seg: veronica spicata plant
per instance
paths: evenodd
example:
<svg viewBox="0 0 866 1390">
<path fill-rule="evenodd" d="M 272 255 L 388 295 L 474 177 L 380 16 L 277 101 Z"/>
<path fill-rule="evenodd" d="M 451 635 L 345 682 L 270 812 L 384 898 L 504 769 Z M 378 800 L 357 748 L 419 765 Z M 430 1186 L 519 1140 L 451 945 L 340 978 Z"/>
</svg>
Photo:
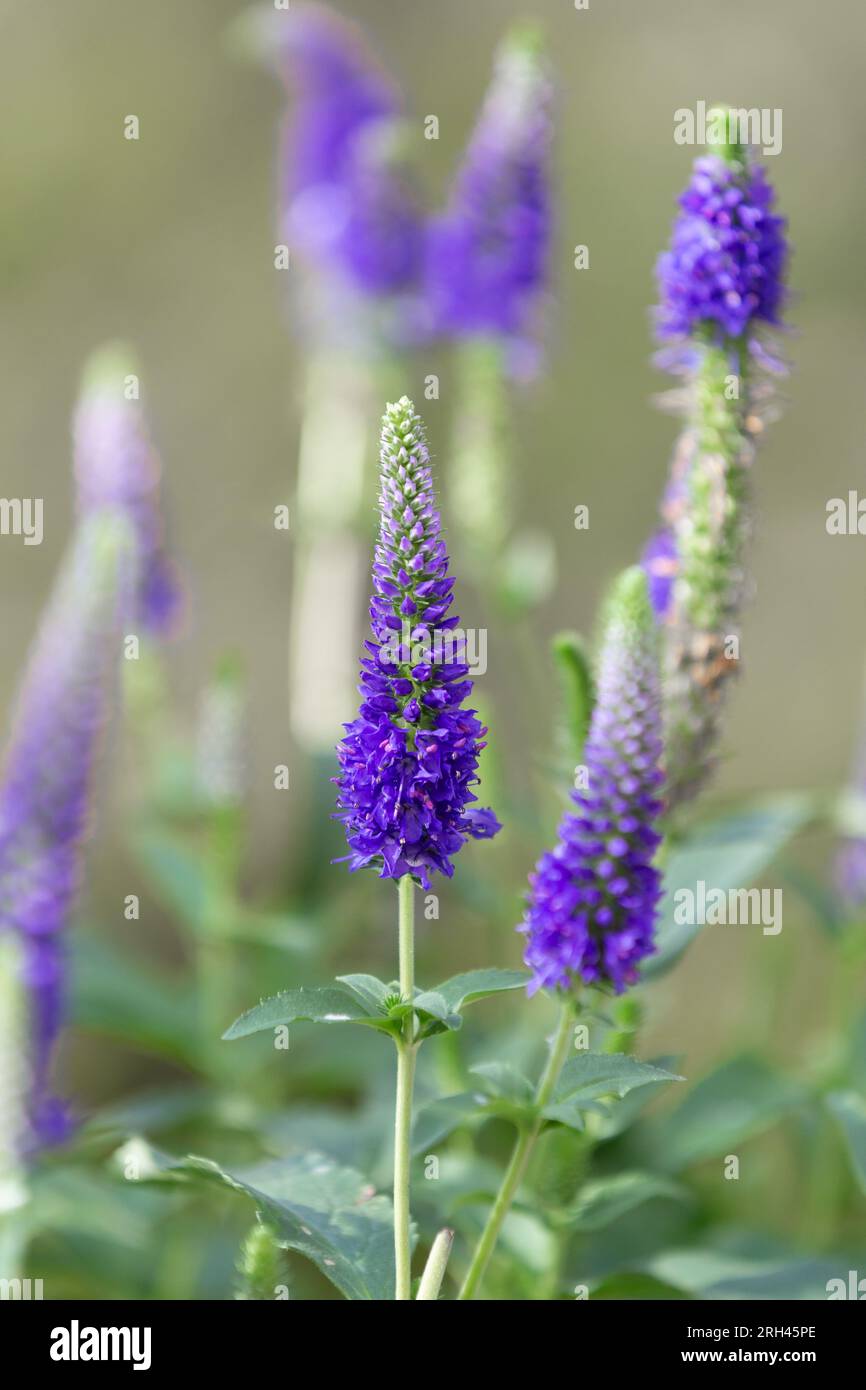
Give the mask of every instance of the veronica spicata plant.
<svg viewBox="0 0 866 1390">
<path fill-rule="evenodd" d="M 336 988 L 290 990 L 243 1015 L 225 1035 L 234 1038 L 302 1019 L 330 1023 L 357 1023 L 391 1034 L 398 1052 L 394 1153 L 394 1289 L 398 1301 L 411 1298 L 411 1229 L 409 1209 L 409 1168 L 415 1062 L 418 1046 L 428 1037 L 460 1026 L 463 1006 L 486 996 L 526 985 L 523 971 L 479 970 L 466 972 L 428 991 L 418 990 L 414 966 L 414 884 L 429 888 L 432 874 L 453 875 L 455 857 L 470 838 L 489 839 L 501 828 L 492 810 L 477 807 L 478 761 L 487 732 L 473 709 L 464 706 L 472 691 L 457 616 L 451 612 L 453 583 L 435 497 L 426 434 L 410 400 L 405 397 L 386 408 L 380 440 L 379 538 L 374 553 L 371 634 L 361 666 L 361 706 L 338 746 L 338 817 L 343 823 L 350 852 L 346 859 L 352 871 L 368 868 L 397 883 L 399 979 L 388 984 L 365 974 L 339 977 Z M 445 1233 L 433 1246 L 419 1297 L 434 1298 L 451 1242 Z"/>
<path fill-rule="evenodd" d="M 672 403 L 686 415 L 686 428 L 678 443 L 662 507 L 663 527 L 650 542 L 644 556 L 656 611 L 665 628 L 666 708 L 666 749 L 669 807 L 675 809 L 700 790 L 713 768 L 721 703 L 739 661 L 739 626 L 744 587 L 744 550 L 750 522 L 751 470 L 770 395 L 768 373 L 781 368 L 767 346 L 767 333 L 781 326 L 787 251 L 783 219 L 773 212 L 774 191 L 749 149 L 732 140 L 696 160 L 691 182 L 682 196 L 670 248 L 657 262 L 660 302 L 656 315 L 656 333 L 664 349 L 657 360 L 681 377 L 683 385 Z M 719 111 L 717 116 L 731 133 L 730 117 Z"/>
<path fill-rule="evenodd" d="M 620 576 L 608 599 L 597 666 L 597 695 L 584 750 L 585 785 L 572 792 L 572 806 L 561 821 L 556 847 L 543 855 L 531 876 L 528 904 L 521 930 L 528 938 L 524 959 L 532 972 L 529 994 L 546 987 L 560 999 L 560 1020 L 532 1108 L 522 1125 L 506 1172 L 460 1291 L 461 1300 L 475 1297 L 538 1138 L 549 1119 L 561 1119 L 563 1111 L 548 1110 L 563 1073 L 572 1038 L 578 992 L 585 985 L 619 993 L 637 980 L 637 966 L 652 950 L 660 893 L 660 875 L 652 860 L 660 843 L 662 724 L 657 632 L 643 571 L 635 566 Z"/>
</svg>

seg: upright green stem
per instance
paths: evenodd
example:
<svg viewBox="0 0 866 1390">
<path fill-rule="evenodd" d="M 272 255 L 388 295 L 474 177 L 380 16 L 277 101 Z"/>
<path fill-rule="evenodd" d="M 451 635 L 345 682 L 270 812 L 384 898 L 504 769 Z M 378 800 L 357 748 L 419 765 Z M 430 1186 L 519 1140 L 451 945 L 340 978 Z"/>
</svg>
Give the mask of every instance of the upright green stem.
<svg viewBox="0 0 866 1390">
<path fill-rule="evenodd" d="M 411 1299 L 410 1174 L 412 1106 L 416 1048 L 414 1014 L 410 1014 L 404 1022 L 403 1035 L 397 1041 L 397 1080 L 395 1118 L 394 1168 L 394 1190 L 393 1194 L 396 1284 L 395 1297 L 398 1302 Z M 414 997 L 414 884 L 410 875 L 405 875 L 398 880 L 399 909 L 398 924 L 399 979 L 401 999 L 411 1001 Z"/>
<path fill-rule="evenodd" d="M 478 1290 L 505 1220 L 521 1182 L 530 1156 L 544 1123 L 541 1112 L 550 1099 L 568 1053 L 574 1015 L 574 1000 L 569 997 L 563 1001 L 558 1028 L 553 1040 L 547 1063 L 538 1084 L 535 1098 L 538 1115 L 532 1124 L 523 1128 L 519 1134 L 498 1193 L 475 1251 L 470 1267 L 458 1296 L 459 1301 L 472 1299 Z"/>
</svg>

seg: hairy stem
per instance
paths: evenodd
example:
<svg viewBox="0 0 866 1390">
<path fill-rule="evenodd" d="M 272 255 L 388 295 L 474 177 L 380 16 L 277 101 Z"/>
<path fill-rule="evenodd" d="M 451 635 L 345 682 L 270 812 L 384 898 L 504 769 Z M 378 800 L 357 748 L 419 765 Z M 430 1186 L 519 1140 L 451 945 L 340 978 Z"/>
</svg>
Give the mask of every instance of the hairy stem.
<svg viewBox="0 0 866 1390">
<path fill-rule="evenodd" d="M 393 1194 L 396 1284 L 395 1297 L 398 1302 L 411 1298 L 410 1151 L 413 1089 L 416 1051 L 414 1014 L 410 1014 L 404 1023 L 403 1034 L 397 1041 L 397 1080 L 395 1113 L 394 1186 Z M 402 999 L 411 1002 L 414 997 L 414 886 L 411 874 L 400 878 L 398 885 L 399 905 L 398 926 L 400 995 Z"/>
</svg>

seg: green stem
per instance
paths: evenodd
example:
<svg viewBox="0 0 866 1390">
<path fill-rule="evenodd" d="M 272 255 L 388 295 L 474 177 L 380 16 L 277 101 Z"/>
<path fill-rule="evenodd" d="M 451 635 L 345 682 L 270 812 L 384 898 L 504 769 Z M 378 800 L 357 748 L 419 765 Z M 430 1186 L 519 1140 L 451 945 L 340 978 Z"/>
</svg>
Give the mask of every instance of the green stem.
<svg viewBox="0 0 866 1390">
<path fill-rule="evenodd" d="M 458 1295 L 458 1300 L 470 1300 L 476 1295 L 498 1239 L 501 1229 L 521 1182 L 530 1156 L 544 1123 L 541 1113 L 551 1096 L 567 1055 L 571 1038 L 574 1013 L 574 1000 L 569 997 L 563 1001 L 558 1028 L 553 1040 L 547 1063 L 538 1084 L 535 1100 L 538 1113 L 533 1123 L 523 1128 L 519 1134 L 498 1193 L 479 1241 L 462 1287 Z"/>
<path fill-rule="evenodd" d="M 394 1187 L 393 1193 L 396 1283 L 395 1297 L 398 1302 L 411 1299 L 410 1172 L 412 1105 L 416 1047 L 414 1014 L 409 1014 L 404 1024 L 403 1035 L 397 1041 L 397 1079 L 395 1112 Z M 398 880 L 399 912 L 398 921 L 399 977 L 401 999 L 411 1002 L 414 997 L 414 886 L 411 875 L 406 874 Z"/>
</svg>

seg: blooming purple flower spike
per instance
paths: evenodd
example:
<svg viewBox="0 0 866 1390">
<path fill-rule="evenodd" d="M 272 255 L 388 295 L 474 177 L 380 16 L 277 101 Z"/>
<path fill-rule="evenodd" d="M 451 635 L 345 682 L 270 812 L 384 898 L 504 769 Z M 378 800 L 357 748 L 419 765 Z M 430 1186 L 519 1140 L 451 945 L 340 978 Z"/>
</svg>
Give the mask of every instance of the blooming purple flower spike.
<svg viewBox="0 0 866 1390">
<path fill-rule="evenodd" d="M 479 334 L 531 340 L 544 283 L 551 233 L 551 219 L 548 166 L 551 131 L 549 78 L 531 37 L 522 34 L 506 41 L 499 54 L 493 81 L 456 182 L 450 205 L 431 230 L 428 260 L 428 283 L 435 321 L 442 330 L 460 336 Z"/>
<path fill-rule="evenodd" d="M 522 930 L 528 937 L 524 961 L 533 971 L 530 993 L 540 988 L 567 988 L 577 981 L 608 985 L 618 993 L 636 981 L 638 963 L 652 951 L 661 875 L 652 862 L 660 841 L 662 718 L 656 631 L 643 570 L 636 566 L 623 574 L 612 593 L 599 664 L 597 699 L 584 752 L 588 788 L 571 793 L 575 808 L 562 819 L 557 847 L 543 855 L 530 879 L 531 889 Z"/>
<path fill-rule="evenodd" d="M 709 327 L 713 340 L 721 344 L 727 338 L 740 339 L 756 321 L 777 326 L 784 297 L 784 272 L 787 253 L 783 218 L 773 213 L 774 192 L 761 165 L 728 161 L 719 154 L 709 154 L 695 160 L 691 181 L 679 201 L 681 210 L 674 224 L 670 249 L 661 255 L 656 266 L 661 301 L 657 314 L 657 334 L 662 341 L 683 339 Z"/>
<path fill-rule="evenodd" d="M 53 1045 L 61 1024 L 65 968 L 62 935 L 77 888 L 81 841 L 87 829 L 91 779 L 97 741 L 105 717 L 112 666 L 117 667 L 121 616 L 126 609 L 133 540 L 129 523 L 121 508 L 83 518 L 30 656 L 0 783 L 0 931 L 13 930 L 23 938 L 25 983 L 30 1001 L 32 1035 L 30 1113 L 34 1144 L 58 1142 L 66 1131 L 65 1107 L 50 1092 L 50 1065 Z"/>
<path fill-rule="evenodd" d="M 315 263 L 334 270 L 362 294 L 377 296 L 405 291 L 419 278 L 423 254 L 423 228 L 412 193 L 400 167 L 401 103 L 397 91 L 367 51 L 357 27 L 312 4 L 280 17 L 277 60 L 288 84 L 298 92 L 298 100 L 285 133 L 282 160 L 282 213 L 287 236 Z"/>
<path fill-rule="evenodd" d="M 130 617 L 148 633 L 164 637 L 174 628 L 182 607 L 182 591 L 176 571 L 164 547 L 162 520 L 158 508 L 161 464 L 149 440 L 139 400 L 127 398 L 128 383 L 135 380 L 136 368 L 130 352 L 120 345 L 111 345 L 94 354 L 86 370 L 73 425 L 75 464 L 79 512 L 84 516 L 106 507 L 117 507 L 127 514 L 135 535 L 135 558 L 138 580 Z"/>
<path fill-rule="evenodd" d="M 380 532 L 373 565 L 372 632 L 361 668 L 361 708 L 337 749 L 340 768 L 337 818 L 345 823 L 351 870 L 373 865 L 382 877 L 416 876 L 426 889 L 431 871 L 453 874 L 453 859 L 468 837 L 491 838 L 501 827 L 492 811 L 473 808 L 478 759 L 486 731 L 474 711 L 461 707 L 472 691 L 456 616 L 450 614 L 453 582 L 435 501 L 424 428 L 409 399 L 387 406 L 381 433 Z"/>
<path fill-rule="evenodd" d="M 784 307 L 787 248 L 784 219 L 773 212 L 774 193 L 761 166 L 738 140 L 732 112 L 727 114 L 727 143 L 695 161 L 690 184 L 682 196 L 670 246 L 657 263 L 660 302 L 656 312 L 656 333 L 664 347 L 655 360 L 681 377 L 682 385 L 669 401 L 685 417 L 661 509 L 662 530 L 651 539 L 643 558 L 654 606 L 665 633 L 667 812 L 674 814 L 703 788 L 715 765 L 717 743 L 726 694 L 739 667 L 736 643 L 745 588 L 744 548 L 750 525 L 751 471 L 771 392 L 768 371 L 777 372 L 781 366 L 766 345 Z"/>
</svg>

